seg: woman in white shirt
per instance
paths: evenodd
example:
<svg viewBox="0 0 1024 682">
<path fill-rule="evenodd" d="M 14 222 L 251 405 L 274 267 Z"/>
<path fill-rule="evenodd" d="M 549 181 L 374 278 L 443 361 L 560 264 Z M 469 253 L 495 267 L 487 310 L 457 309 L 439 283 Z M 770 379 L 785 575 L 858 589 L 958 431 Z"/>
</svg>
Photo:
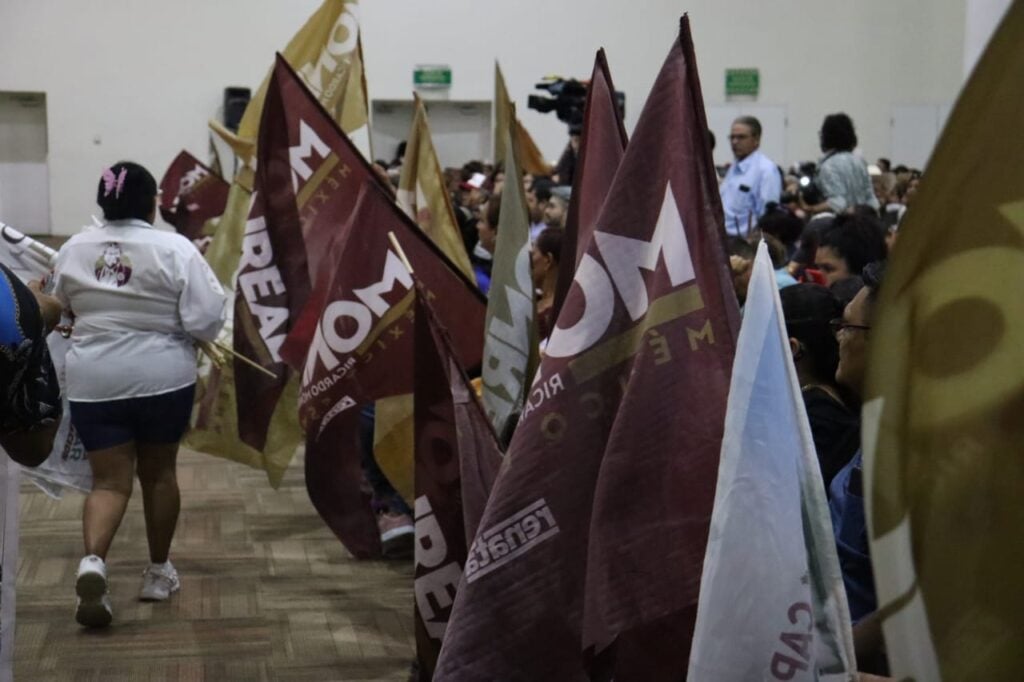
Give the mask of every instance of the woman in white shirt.
<svg viewBox="0 0 1024 682">
<path fill-rule="evenodd" d="M 96 197 L 107 224 L 74 236 L 61 248 L 55 270 L 55 294 L 74 318 L 71 348 L 67 355 L 65 388 L 70 402 L 72 422 L 87 449 L 94 480 L 84 505 L 83 531 L 86 556 L 81 561 L 76 580 L 78 623 L 93 627 L 108 625 L 112 618 L 104 559 L 129 502 L 136 470 L 142 491 L 151 564 L 145 571 L 140 599 L 162 601 L 180 588 L 179 577 L 167 557 L 181 507 L 175 469 L 178 445 L 189 424 L 196 378 L 196 340 L 213 340 L 223 324 L 225 293 L 194 244 L 179 234 L 154 230 L 158 193 L 155 179 L 143 166 L 121 161 L 103 172 Z"/>
</svg>

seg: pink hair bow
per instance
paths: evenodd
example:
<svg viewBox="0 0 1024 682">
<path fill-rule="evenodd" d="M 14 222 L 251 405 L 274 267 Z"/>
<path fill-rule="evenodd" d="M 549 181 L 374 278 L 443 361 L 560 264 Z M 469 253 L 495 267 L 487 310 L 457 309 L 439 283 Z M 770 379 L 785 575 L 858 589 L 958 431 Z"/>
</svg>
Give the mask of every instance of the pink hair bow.
<svg viewBox="0 0 1024 682">
<path fill-rule="evenodd" d="M 102 179 L 104 183 L 104 197 L 108 196 L 114 191 L 115 198 L 119 198 L 120 194 L 123 190 L 127 169 L 123 167 L 117 177 L 111 168 L 106 168 L 102 174 Z"/>
</svg>

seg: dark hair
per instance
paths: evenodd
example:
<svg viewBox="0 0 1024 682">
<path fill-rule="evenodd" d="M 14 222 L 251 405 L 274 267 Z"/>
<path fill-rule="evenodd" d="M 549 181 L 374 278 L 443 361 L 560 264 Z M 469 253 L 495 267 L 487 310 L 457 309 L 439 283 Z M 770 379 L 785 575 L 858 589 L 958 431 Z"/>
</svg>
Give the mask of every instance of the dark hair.
<svg viewBox="0 0 1024 682">
<path fill-rule="evenodd" d="M 538 202 L 545 202 L 549 200 L 551 196 L 551 189 L 555 184 L 546 176 L 545 176 L 535 178 L 530 191 L 533 192 Z"/>
<path fill-rule="evenodd" d="M 800 237 L 798 249 L 791 259 L 804 266 L 813 266 L 815 262 L 816 252 L 820 242 L 822 234 L 831 228 L 835 218 L 826 216 L 813 219 L 805 225 Z"/>
<path fill-rule="evenodd" d="M 716 138 L 712 130 L 709 128 L 707 132 L 709 140 L 711 150 L 714 151 L 716 144 Z"/>
<path fill-rule="evenodd" d="M 815 376 L 832 383 L 838 363 L 838 345 L 836 339 L 829 326 L 829 321 L 842 316 L 843 306 L 830 290 L 817 284 L 803 283 L 783 288 L 779 291 L 788 335 L 798 340 L 811 360 L 812 370 Z"/>
<path fill-rule="evenodd" d="M 466 182 L 470 180 L 475 173 L 485 173 L 485 168 L 483 163 L 478 160 L 472 160 L 465 163 L 462 167 L 460 173 L 461 181 Z"/>
<path fill-rule="evenodd" d="M 752 136 L 756 138 L 760 138 L 762 133 L 762 127 L 758 119 L 752 116 L 740 116 L 734 120 L 734 124 L 739 124 L 747 126 L 751 129 Z"/>
<path fill-rule="evenodd" d="M 109 176 L 100 178 L 97 191 L 97 204 L 102 208 L 105 219 L 109 221 L 132 219 L 147 221 L 151 219 L 156 204 L 157 184 L 153 176 L 141 165 L 126 161 L 121 161 L 114 164 L 108 169 L 113 176 L 115 185 L 108 188 L 110 181 Z"/>
<path fill-rule="evenodd" d="M 738 236 L 732 235 L 727 237 L 726 243 L 727 255 L 731 256 L 735 255 L 747 260 L 753 260 L 756 255 L 756 248 L 745 239 Z"/>
<path fill-rule="evenodd" d="M 499 173 L 505 174 L 505 169 L 504 162 L 500 162 L 495 163 L 488 175 L 488 180 L 492 188 L 494 184 Z"/>
<path fill-rule="evenodd" d="M 498 193 L 491 196 L 487 202 L 487 208 L 485 218 L 489 226 L 495 231 L 497 231 L 500 214 L 502 194 Z"/>
<path fill-rule="evenodd" d="M 560 263 L 561 250 L 563 241 L 564 231 L 562 228 L 554 227 L 549 227 L 544 229 L 539 233 L 534 242 L 534 246 L 540 253 L 552 255 L 556 264 Z"/>
<path fill-rule="evenodd" d="M 840 303 L 844 309 L 855 297 L 860 290 L 864 287 L 864 283 L 859 275 L 854 275 L 834 282 L 828 288 Z"/>
<path fill-rule="evenodd" d="M 885 228 L 877 218 L 858 214 L 846 214 L 835 217 L 831 227 L 822 234 L 818 247 L 831 247 L 840 258 L 844 260 L 850 273 L 858 273 L 870 262 L 886 259 L 887 249 L 885 241 Z"/>
<path fill-rule="evenodd" d="M 861 274 L 864 284 L 868 290 L 867 301 L 873 305 L 877 299 L 886 271 L 887 262 L 884 258 L 870 263 L 863 267 Z"/>
<path fill-rule="evenodd" d="M 787 252 L 785 247 L 780 240 L 770 233 L 759 233 L 760 238 L 764 240 L 768 248 L 769 255 L 774 269 L 778 269 L 783 267 L 788 263 Z"/>
<path fill-rule="evenodd" d="M 849 116 L 844 113 L 828 114 L 822 123 L 820 145 L 822 151 L 851 151 L 856 147 L 858 142 L 853 123 Z"/>
<path fill-rule="evenodd" d="M 799 239 L 804 227 L 803 221 L 797 216 L 785 208 L 777 207 L 773 210 L 767 211 L 759 220 L 757 226 L 763 233 L 774 236 L 787 247 L 793 244 Z"/>
</svg>

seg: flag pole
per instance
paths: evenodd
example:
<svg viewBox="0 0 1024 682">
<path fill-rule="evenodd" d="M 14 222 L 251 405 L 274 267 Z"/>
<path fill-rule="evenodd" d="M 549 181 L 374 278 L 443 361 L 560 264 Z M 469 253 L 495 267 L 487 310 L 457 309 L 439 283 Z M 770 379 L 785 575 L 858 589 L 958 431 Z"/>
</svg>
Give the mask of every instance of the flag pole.
<svg viewBox="0 0 1024 682">
<path fill-rule="evenodd" d="M 230 347 L 218 341 L 211 342 L 199 342 L 198 345 L 201 351 L 205 353 L 215 365 L 223 364 L 224 360 L 222 353 L 226 353 L 238 359 L 271 378 L 278 379 L 277 375 L 244 355 L 236 351 Z"/>
<path fill-rule="evenodd" d="M 392 245 L 395 249 L 401 261 L 411 275 L 415 273 L 405 253 L 392 230 L 388 232 L 388 237 Z"/>
</svg>

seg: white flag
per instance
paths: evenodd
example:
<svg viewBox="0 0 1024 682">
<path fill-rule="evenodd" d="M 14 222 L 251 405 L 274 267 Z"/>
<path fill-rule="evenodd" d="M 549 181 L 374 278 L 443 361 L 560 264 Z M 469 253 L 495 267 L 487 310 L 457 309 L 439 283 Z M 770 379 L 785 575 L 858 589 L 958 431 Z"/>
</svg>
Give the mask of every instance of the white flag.
<svg viewBox="0 0 1024 682">
<path fill-rule="evenodd" d="M 792 359 L 775 278 L 766 245 L 761 242 L 750 283 L 733 369 L 709 540 L 705 557 L 688 680 L 851 680 L 856 669 L 848 607 L 839 568 L 822 479 Z"/>
</svg>

